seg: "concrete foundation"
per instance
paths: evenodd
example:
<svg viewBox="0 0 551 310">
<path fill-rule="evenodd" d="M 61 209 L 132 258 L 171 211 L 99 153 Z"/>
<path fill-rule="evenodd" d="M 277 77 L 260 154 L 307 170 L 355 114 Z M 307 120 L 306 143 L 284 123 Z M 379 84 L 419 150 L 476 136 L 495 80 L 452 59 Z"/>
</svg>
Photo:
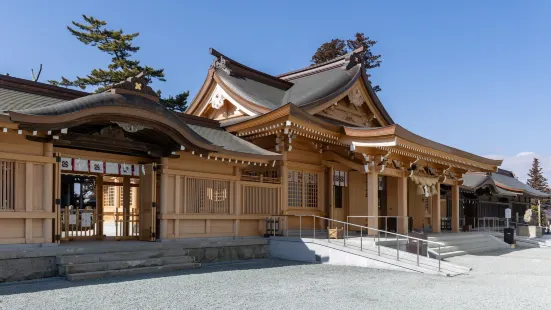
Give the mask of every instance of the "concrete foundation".
<svg viewBox="0 0 551 310">
<path fill-rule="evenodd" d="M 148 251 L 174 249 L 183 249 L 187 250 L 188 255 L 194 258 L 194 262 L 202 263 L 267 258 L 269 254 L 268 241 L 263 238 L 246 238 L 242 239 L 211 239 L 207 240 L 201 239 L 192 239 L 180 242 L 130 242 L 118 241 L 77 242 L 55 246 L 31 246 L 27 247 L 17 246 L 6 246 L 0 247 L 0 282 L 20 281 L 58 276 L 59 272 L 56 259 L 65 255 L 86 254 L 100 254 L 135 251 Z"/>
<path fill-rule="evenodd" d="M 518 236 L 532 238 L 538 238 L 542 237 L 543 233 L 542 229 L 541 227 L 533 226 L 520 226 L 517 228 L 518 232 Z"/>
</svg>

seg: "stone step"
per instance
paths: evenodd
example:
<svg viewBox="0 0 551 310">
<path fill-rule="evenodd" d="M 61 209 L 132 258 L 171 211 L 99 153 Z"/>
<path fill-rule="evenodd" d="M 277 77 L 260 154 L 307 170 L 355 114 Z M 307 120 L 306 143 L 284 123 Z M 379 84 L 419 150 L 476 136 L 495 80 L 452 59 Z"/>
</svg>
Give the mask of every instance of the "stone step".
<svg viewBox="0 0 551 310">
<path fill-rule="evenodd" d="M 440 241 L 441 240 L 435 241 L 441 243 L 442 243 L 446 245 L 451 245 L 458 246 L 462 245 L 480 243 L 493 242 L 496 240 L 491 237 L 491 236 L 487 236 L 483 238 L 463 239 L 452 240 Z M 439 245 L 429 243 L 429 248 L 437 248 L 438 246 Z M 432 241 L 434 240 L 429 240 Z"/>
<path fill-rule="evenodd" d="M 469 240 L 484 239 L 488 237 L 488 234 L 484 233 L 459 233 L 455 234 L 449 234 L 431 235 L 427 236 L 429 241 L 443 242 L 461 240 Z"/>
<path fill-rule="evenodd" d="M 167 265 L 190 263 L 194 262 L 193 257 L 187 256 L 168 256 L 170 257 L 153 258 L 138 260 L 127 260 L 80 264 L 62 265 L 59 266 L 59 274 L 62 276 L 70 274 L 85 273 L 89 272 L 113 270 L 130 269 L 143 267 L 147 267 Z"/>
<path fill-rule="evenodd" d="M 181 264 L 174 264 L 158 266 L 143 267 L 127 269 L 122 269 L 101 271 L 87 272 L 83 273 L 69 274 L 65 277 L 70 281 L 75 281 L 95 279 L 99 279 L 107 277 L 127 276 L 131 275 L 146 274 L 175 271 L 181 270 L 194 269 L 198 268 L 202 265 L 199 263 L 185 263 Z"/>
<path fill-rule="evenodd" d="M 143 251 L 121 252 L 111 252 L 99 254 L 66 255 L 56 257 L 56 264 L 61 265 L 80 264 L 105 262 L 114 261 L 135 260 L 173 256 L 185 256 L 189 254 L 189 250 L 179 249 L 170 249 L 166 250 Z"/>
</svg>

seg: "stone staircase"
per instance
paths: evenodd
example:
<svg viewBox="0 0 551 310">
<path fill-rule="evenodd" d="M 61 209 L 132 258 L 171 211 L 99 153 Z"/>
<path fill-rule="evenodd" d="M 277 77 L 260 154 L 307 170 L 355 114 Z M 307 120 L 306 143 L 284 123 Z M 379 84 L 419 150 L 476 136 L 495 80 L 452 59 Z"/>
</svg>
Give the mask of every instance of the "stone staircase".
<svg viewBox="0 0 551 310">
<path fill-rule="evenodd" d="M 443 259 L 456 256 L 493 251 L 500 249 L 509 248 L 508 244 L 498 238 L 486 233 L 446 233 L 442 234 L 435 234 L 429 235 L 428 240 L 443 243 L 445 246 L 440 247 L 440 255 L 439 255 L 437 246 L 429 244 L 429 255 L 435 258 L 439 257 Z"/>
<path fill-rule="evenodd" d="M 106 253 L 93 253 L 73 255 L 67 255 L 57 256 L 56 259 L 60 276 L 64 276 L 71 281 L 103 278 L 106 277 L 145 274 L 199 268 L 201 264 L 195 262 L 195 258 L 189 256 L 189 250 L 183 249 L 125 249 L 123 248 L 119 251 L 112 249 Z"/>
</svg>

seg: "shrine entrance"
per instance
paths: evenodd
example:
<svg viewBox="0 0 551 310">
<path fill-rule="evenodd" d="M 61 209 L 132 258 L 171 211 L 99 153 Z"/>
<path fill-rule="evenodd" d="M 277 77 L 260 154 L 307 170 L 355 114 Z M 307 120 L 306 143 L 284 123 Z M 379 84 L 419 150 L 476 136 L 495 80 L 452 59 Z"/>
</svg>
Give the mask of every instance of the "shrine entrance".
<svg viewBox="0 0 551 310">
<path fill-rule="evenodd" d="M 119 164 L 123 169 L 129 167 L 127 175 L 100 173 L 58 170 L 56 179 L 58 203 L 58 219 L 56 227 L 58 237 L 60 241 L 86 240 L 136 240 L 155 241 L 156 232 L 156 164 L 132 165 Z M 61 158 L 61 166 L 66 170 L 83 169 L 86 165 L 79 163 L 83 159 Z"/>
</svg>

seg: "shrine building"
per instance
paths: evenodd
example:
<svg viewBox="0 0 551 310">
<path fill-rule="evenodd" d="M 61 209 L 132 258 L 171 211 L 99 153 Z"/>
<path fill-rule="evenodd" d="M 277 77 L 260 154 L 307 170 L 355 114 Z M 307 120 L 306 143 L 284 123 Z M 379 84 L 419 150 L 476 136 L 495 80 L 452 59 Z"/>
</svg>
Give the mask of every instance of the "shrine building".
<svg viewBox="0 0 551 310">
<path fill-rule="evenodd" d="M 0 75 L 0 244 L 71 242 L 80 239 L 165 241 L 194 238 L 263 236 L 266 218 L 282 217 L 288 230 L 314 225 L 312 218 L 300 220 L 294 215 L 315 215 L 402 233 L 416 228 L 440 233 L 444 211 L 452 232 L 460 231 L 460 191 L 467 173 L 493 173 L 501 163 L 421 137 L 395 123 L 371 87 L 365 72 L 361 49 L 325 63 L 278 75 L 270 75 L 251 68 L 211 49 L 214 59 L 203 85 L 185 113 L 176 113 L 165 108 L 142 76 L 131 78 L 102 93 L 93 94 Z M 447 209 L 441 202 L 443 193 L 449 193 L 451 208 Z M 327 224 L 320 220 L 320 229 Z"/>
</svg>

